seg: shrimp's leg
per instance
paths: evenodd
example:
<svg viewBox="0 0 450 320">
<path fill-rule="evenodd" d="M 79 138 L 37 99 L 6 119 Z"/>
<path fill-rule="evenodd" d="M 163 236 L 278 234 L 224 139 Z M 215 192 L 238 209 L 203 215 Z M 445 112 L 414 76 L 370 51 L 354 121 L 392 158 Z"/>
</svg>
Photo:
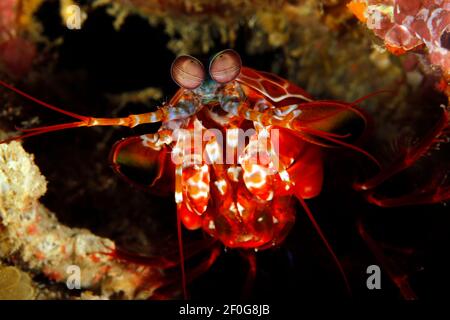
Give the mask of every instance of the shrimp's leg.
<svg viewBox="0 0 450 320">
<path fill-rule="evenodd" d="M 0 80 L 0 85 L 15 92 L 20 95 L 44 107 L 63 114 L 78 120 L 78 121 L 41 127 L 20 130 L 23 134 L 0 141 L 0 143 L 6 143 L 14 140 L 18 140 L 33 136 L 39 135 L 44 133 L 79 127 L 108 126 L 124 126 L 132 128 L 138 125 L 152 123 L 169 121 L 188 117 L 198 111 L 197 104 L 192 98 L 187 95 L 180 89 L 175 96 L 171 99 L 169 103 L 163 105 L 162 107 L 155 111 L 141 114 L 131 115 L 127 117 L 111 118 L 98 118 L 81 115 L 61 109 L 38 99 Z"/>
<path fill-rule="evenodd" d="M 189 159 L 191 150 L 189 150 L 190 143 L 190 134 L 186 134 L 182 132 L 178 133 L 177 141 L 172 151 L 172 159 L 175 163 L 175 201 L 177 205 L 177 228 L 179 244 L 179 248 L 181 267 L 184 297 L 187 298 L 186 279 L 186 275 L 184 263 L 184 258 L 182 236 L 182 230 L 181 226 L 182 222 L 185 217 L 185 206 L 189 203 L 189 199 L 184 197 L 184 194 L 186 182 L 183 176 L 184 167 L 189 166 L 193 159 Z M 184 152 L 189 151 L 188 154 Z"/>
<path fill-rule="evenodd" d="M 430 132 L 419 142 L 408 148 L 404 148 L 397 159 L 375 176 L 367 181 L 354 185 L 356 190 L 366 192 L 365 196 L 369 202 L 382 207 L 391 207 L 407 205 L 438 203 L 450 199 L 450 186 L 445 185 L 445 180 L 448 179 L 447 173 L 437 172 L 432 174 L 432 179 L 428 186 L 423 187 L 410 194 L 392 198 L 383 198 L 376 193 L 374 189 L 381 184 L 398 173 L 414 165 L 418 160 L 429 152 L 433 147 L 439 143 L 448 141 L 448 135 L 450 131 L 449 118 L 450 110 L 443 109 L 442 114 L 438 122 Z"/>
<path fill-rule="evenodd" d="M 257 267 L 256 257 L 254 252 L 252 251 L 244 251 L 246 252 L 241 252 L 241 256 L 247 261 L 248 265 L 248 270 L 245 283 L 242 294 L 242 299 L 247 299 L 252 296 L 251 295 L 252 288 L 253 288 L 256 277 Z"/>
<path fill-rule="evenodd" d="M 151 298 L 156 300 L 161 299 L 167 300 L 173 297 L 179 291 L 179 287 L 177 284 L 179 280 L 178 275 L 171 275 L 169 274 L 163 278 L 167 281 L 162 280 L 163 285 L 155 291 Z M 191 269 L 187 271 L 187 278 L 188 282 L 191 282 L 204 273 L 213 265 L 219 256 L 221 251 L 219 246 L 215 245 L 211 250 L 211 251 L 207 258 Z"/>
<path fill-rule="evenodd" d="M 369 202 L 381 207 L 394 207 L 412 205 L 416 205 L 431 204 L 438 203 L 446 201 L 450 199 L 450 186 L 444 186 L 436 185 L 439 180 L 433 180 L 433 182 L 428 186 L 410 194 L 403 196 L 392 198 L 382 198 L 378 196 L 375 192 L 370 192 L 364 196 Z"/>
<path fill-rule="evenodd" d="M 186 300 L 188 297 L 187 287 L 185 266 L 184 253 L 182 237 L 182 232 L 181 223 L 182 219 L 180 210 L 177 210 L 177 227 L 178 239 L 179 251 L 180 263 L 182 278 L 183 295 Z M 175 170 L 175 201 L 177 205 L 177 208 L 180 208 L 183 200 L 182 187 L 182 164 L 177 164 Z"/>
<path fill-rule="evenodd" d="M 376 241 L 372 238 L 366 230 L 362 221 L 358 220 L 357 224 L 358 232 L 362 238 L 364 240 L 375 257 L 381 264 L 384 270 L 392 280 L 399 290 L 401 294 L 405 300 L 416 300 L 417 298 L 416 294 L 412 288 L 409 279 L 411 275 L 407 273 L 395 263 L 384 254 L 382 247 L 378 245 Z"/>
<path fill-rule="evenodd" d="M 105 247 L 105 251 L 92 253 L 90 255 L 106 255 L 124 264 L 130 264 L 139 266 L 142 268 L 157 269 L 162 271 L 155 280 L 155 272 L 150 272 L 147 276 L 149 277 L 148 281 L 142 280 L 138 291 L 146 291 L 150 287 L 154 287 L 156 282 L 159 286 L 151 295 L 150 299 L 171 299 L 179 293 L 179 282 L 180 278 L 178 269 L 180 263 L 176 257 L 177 252 L 170 252 L 167 256 L 159 257 L 145 256 L 120 249 L 116 247 L 115 248 Z M 197 258 L 200 256 L 201 261 L 197 265 L 193 266 L 186 271 L 187 282 L 191 282 L 206 271 L 213 265 L 220 253 L 220 248 L 216 241 L 207 241 L 191 243 L 186 246 L 186 259 Z M 210 251 L 207 255 L 205 252 L 206 250 Z"/>
<path fill-rule="evenodd" d="M 260 123 L 265 126 L 270 126 L 279 127 L 291 130 L 302 139 L 308 142 L 325 147 L 339 146 L 354 150 L 364 155 L 379 167 L 380 167 L 378 160 L 373 157 L 370 153 L 356 146 L 344 141 L 344 139 L 349 137 L 349 135 L 342 135 L 317 129 L 302 124 L 302 121 L 296 121 L 297 116 L 301 113 L 295 112 L 300 110 L 293 109 L 292 112 L 287 112 L 284 114 L 274 116 L 273 110 L 269 109 L 263 112 L 251 109 L 246 102 L 238 104 L 234 101 L 230 101 L 224 105 L 224 109 L 235 113 L 248 120 Z M 338 104 L 334 104 L 341 108 L 354 111 L 352 105 Z M 333 104 L 333 102 L 323 101 L 324 104 Z M 313 102 L 320 106 L 319 102 Z"/>
</svg>

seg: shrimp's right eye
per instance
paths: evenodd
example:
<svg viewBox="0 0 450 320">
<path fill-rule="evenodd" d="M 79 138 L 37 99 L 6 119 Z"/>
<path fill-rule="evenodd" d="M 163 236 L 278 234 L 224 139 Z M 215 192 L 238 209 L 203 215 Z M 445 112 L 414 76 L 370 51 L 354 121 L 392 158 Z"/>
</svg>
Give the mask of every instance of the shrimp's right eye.
<svg viewBox="0 0 450 320">
<path fill-rule="evenodd" d="M 195 58 L 187 55 L 183 55 L 176 58 L 172 65 L 171 70 L 172 79 L 181 87 L 186 89 L 193 90 L 201 85 L 205 78 L 205 70 L 203 65 L 200 61 Z"/>
<path fill-rule="evenodd" d="M 235 80 L 239 75 L 241 70 L 242 64 L 241 59 L 238 53 L 232 49 L 228 49 L 218 53 L 212 58 L 209 69 L 210 75 L 212 79 L 219 83 L 224 84 Z"/>
</svg>

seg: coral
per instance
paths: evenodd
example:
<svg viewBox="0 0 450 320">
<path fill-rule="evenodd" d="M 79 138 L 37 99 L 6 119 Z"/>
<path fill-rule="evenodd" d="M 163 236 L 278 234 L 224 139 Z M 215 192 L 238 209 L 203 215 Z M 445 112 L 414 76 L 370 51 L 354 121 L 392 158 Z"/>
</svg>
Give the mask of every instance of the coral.
<svg viewBox="0 0 450 320">
<path fill-rule="evenodd" d="M 102 297 L 108 297 L 114 294 L 122 293 L 125 298 L 131 298 L 136 296 L 136 291 L 145 277 L 147 292 L 140 293 L 142 298 L 150 295 L 157 286 L 153 287 L 149 279 L 158 278 L 158 270 L 147 268 L 134 269 L 133 267 L 126 267 L 111 259 L 109 255 L 100 254 L 110 248 L 115 248 L 114 243 L 107 239 L 98 237 L 86 230 L 80 229 L 72 229 L 60 224 L 52 213 L 37 201 L 46 192 L 46 181 L 33 161 L 33 157 L 25 152 L 19 143 L 13 142 L 7 145 L 0 145 L 0 218 L 2 228 L 0 232 L 0 257 L 5 259 L 15 255 L 27 268 L 35 273 L 43 273 L 51 280 L 64 283 L 70 275 L 68 267 L 74 265 L 79 267 L 81 271 L 81 286 L 85 289 L 92 289 L 99 288 L 99 292 Z"/>
<path fill-rule="evenodd" d="M 274 10 L 288 1 L 282 0 L 241 0 L 237 1 L 225 0 L 211 2 L 207 0 L 191 0 L 179 1 L 175 0 L 165 1 L 148 1 L 134 0 L 130 1 L 98 0 L 94 2 L 94 7 L 103 6 L 108 6 L 108 12 L 116 17 L 115 25 L 118 29 L 129 14 L 138 14 L 144 16 L 154 25 L 164 23 L 166 32 L 172 38 L 168 45 L 171 50 L 180 54 L 185 53 L 208 52 L 214 45 L 214 38 L 218 36 L 222 44 L 235 42 L 240 24 L 243 20 L 250 19 L 255 13 L 255 8 L 258 12 Z"/>
<path fill-rule="evenodd" d="M 417 49 L 422 46 L 426 46 L 428 59 L 431 64 L 440 67 L 446 78 L 450 80 L 450 59 L 448 38 L 450 23 L 450 1 L 446 0 L 429 0 L 425 1 L 415 0 L 387 0 L 383 1 L 367 0 L 353 0 L 349 5 L 349 7 L 361 21 L 379 37 L 383 39 L 387 48 L 392 52 L 396 54 L 400 54 Z"/>
</svg>

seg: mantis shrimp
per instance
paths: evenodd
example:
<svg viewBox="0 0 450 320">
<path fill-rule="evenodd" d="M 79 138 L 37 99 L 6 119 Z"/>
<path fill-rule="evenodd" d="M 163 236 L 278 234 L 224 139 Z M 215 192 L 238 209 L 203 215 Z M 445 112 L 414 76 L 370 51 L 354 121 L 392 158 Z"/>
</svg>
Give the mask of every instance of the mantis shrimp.
<svg viewBox="0 0 450 320">
<path fill-rule="evenodd" d="M 183 55 L 176 58 L 171 67 L 172 78 L 180 87 L 173 97 L 154 111 L 117 118 L 97 118 L 81 115 L 61 109 L 37 99 L 2 81 L 1 85 L 47 108 L 77 120 L 72 122 L 21 130 L 23 134 L 0 141 L 4 143 L 50 132 L 72 128 L 100 126 L 123 126 L 131 128 L 142 124 L 162 123 L 157 132 L 122 139 L 113 146 L 110 157 L 113 168 L 124 180 L 160 194 L 174 193 L 177 209 L 178 233 L 183 287 L 186 295 L 186 279 L 181 232 L 182 225 L 190 230 L 200 229 L 228 247 L 261 250 L 280 245 L 288 234 L 295 220 L 293 197 L 297 198 L 343 277 L 347 287 L 349 287 L 344 271 L 335 253 L 315 219 L 305 200 L 315 197 L 321 192 L 323 181 L 323 147 L 345 147 L 361 153 L 378 165 L 377 159 L 354 144 L 356 134 L 339 132 L 348 119 L 356 119 L 365 125 L 369 121 L 364 111 L 357 106 L 365 97 L 352 103 L 314 99 L 302 89 L 277 75 L 244 67 L 237 52 L 228 48 L 211 58 L 207 72 L 201 62 L 192 56 Z"/>
</svg>

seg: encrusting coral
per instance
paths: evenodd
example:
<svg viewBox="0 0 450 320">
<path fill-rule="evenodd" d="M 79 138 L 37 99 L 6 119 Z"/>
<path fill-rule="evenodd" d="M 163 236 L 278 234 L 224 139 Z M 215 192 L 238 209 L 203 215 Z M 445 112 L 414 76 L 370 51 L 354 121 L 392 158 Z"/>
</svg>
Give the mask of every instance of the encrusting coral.
<svg viewBox="0 0 450 320">
<path fill-rule="evenodd" d="M 40 204 L 38 200 L 46 191 L 46 181 L 33 161 L 33 156 L 25 152 L 20 143 L 12 142 L 8 144 L 0 144 L 0 259 L 6 259 L 12 257 L 34 273 L 42 273 L 55 282 L 65 283 L 71 274 L 69 266 L 77 266 L 81 272 L 80 276 L 81 288 L 86 289 L 98 289 L 99 296 L 107 298 L 114 294 L 121 294 L 126 298 L 136 298 L 136 291 L 145 277 L 147 292 L 140 292 L 142 298 L 152 295 L 151 279 L 153 273 L 158 279 L 158 270 L 149 268 L 142 268 L 136 269 L 131 266 L 124 266 L 109 256 L 101 253 L 115 247 L 113 242 L 107 239 L 96 236 L 86 230 L 66 227 L 58 222 L 53 213 Z M 8 286 L 18 282 L 9 275 L 12 269 L 1 269 L 0 274 L 0 280 L 8 282 Z M 8 296 L 8 291 L 2 290 L 0 296 L 12 299 L 16 296 Z M 33 296 L 28 294 L 29 299 Z"/>
</svg>

